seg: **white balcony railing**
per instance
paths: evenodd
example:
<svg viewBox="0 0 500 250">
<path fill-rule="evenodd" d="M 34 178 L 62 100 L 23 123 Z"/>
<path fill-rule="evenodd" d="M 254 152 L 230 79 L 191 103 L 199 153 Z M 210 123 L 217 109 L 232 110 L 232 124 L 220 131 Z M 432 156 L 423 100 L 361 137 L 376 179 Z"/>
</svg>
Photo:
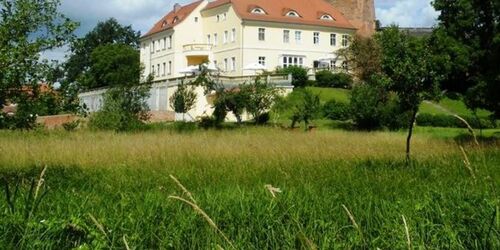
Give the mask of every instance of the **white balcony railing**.
<svg viewBox="0 0 500 250">
<path fill-rule="evenodd" d="M 213 46 L 214 45 L 208 44 L 187 44 L 183 46 L 183 47 L 184 52 L 188 52 L 205 51 L 211 51 Z"/>
</svg>

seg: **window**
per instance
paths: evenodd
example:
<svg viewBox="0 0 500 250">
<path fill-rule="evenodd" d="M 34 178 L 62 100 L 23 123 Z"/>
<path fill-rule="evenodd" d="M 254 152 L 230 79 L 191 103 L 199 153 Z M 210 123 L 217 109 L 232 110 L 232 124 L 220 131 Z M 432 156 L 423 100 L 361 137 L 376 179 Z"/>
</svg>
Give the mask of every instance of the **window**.
<svg viewBox="0 0 500 250">
<path fill-rule="evenodd" d="M 236 59 L 237 58 L 233 57 L 231 59 L 231 71 L 235 71 L 236 69 Z"/>
<path fill-rule="evenodd" d="M 153 41 L 150 46 L 150 52 L 153 53 L 154 53 L 154 46 L 155 42 Z"/>
<path fill-rule="evenodd" d="M 163 76 L 167 75 L 166 74 L 166 63 L 163 63 L 162 77 Z"/>
<path fill-rule="evenodd" d="M 336 69 L 336 60 L 330 60 L 330 69 Z"/>
<path fill-rule="evenodd" d="M 209 33 L 207 36 L 207 44 L 212 44 L 211 40 L 211 36 Z"/>
<path fill-rule="evenodd" d="M 161 50 L 161 46 L 160 48 L 161 44 L 161 40 L 158 40 L 157 43 L 156 50 L 157 52 Z"/>
<path fill-rule="evenodd" d="M 302 32 L 300 31 L 295 31 L 295 40 L 297 44 L 301 44 L 302 38 Z"/>
<path fill-rule="evenodd" d="M 214 64 L 216 68 L 218 68 L 217 63 L 219 62 L 216 60 L 214 60 Z"/>
<path fill-rule="evenodd" d="M 313 35 L 313 43 L 315 44 L 319 44 L 320 40 L 319 39 L 319 34 L 321 33 L 317 32 L 314 32 Z"/>
<path fill-rule="evenodd" d="M 225 45 L 228 41 L 228 31 L 224 31 L 223 42 Z"/>
<path fill-rule="evenodd" d="M 173 22 L 173 23 L 177 23 L 179 19 L 177 18 L 179 17 L 174 17 Z"/>
<path fill-rule="evenodd" d="M 160 64 L 157 64 L 157 72 L 156 70 L 157 76 L 160 76 Z"/>
<path fill-rule="evenodd" d="M 348 47 L 349 45 L 349 35 L 342 35 L 342 47 Z"/>
<path fill-rule="evenodd" d="M 167 37 L 163 38 L 161 44 L 162 50 L 165 50 L 166 49 L 166 45 L 167 41 L 166 42 L 166 38 Z"/>
<path fill-rule="evenodd" d="M 231 38 L 231 42 L 235 42 L 236 40 L 236 29 L 234 28 L 232 29 Z"/>
<path fill-rule="evenodd" d="M 300 17 L 300 15 L 295 11 L 289 11 L 286 15 L 286 16 L 291 17 Z"/>
<path fill-rule="evenodd" d="M 168 64 L 168 73 L 167 71 L 168 75 L 170 75 L 172 74 L 172 61 L 169 61 Z"/>
<path fill-rule="evenodd" d="M 195 17 L 194 21 L 197 23 L 198 21 L 198 17 Z"/>
<path fill-rule="evenodd" d="M 156 66 L 152 65 L 151 69 L 151 73 L 154 77 L 155 73 L 155 67 Z"/>
<path fill-rule="evenodd" d="M 342 64 L 342 69 L 346 71 L 348 71 L 348 62 L 346 61 L 345 60 Z"/>
<path fill-rule="evenodd" d="M 258 57 L 258 63 L 263 66 L 267 65 L 266 64 L 266 57 L 262 56 Z"/>
<path fill-rule="evenodd" d="M 327 14 L 323 14 L 325 15 L 322 15 L 320 19 L 322 20 L 326 20 L 333 21 L 334 20 L 332 16 Z"/>
<path fill-rule="evenodd" d="M 336 34 L 330 34 L 330 42 L 331 46 L 336 46 Z"/>
<path fill-rule="evenodd" d="M 224 21 L 227 20 L 227 13 L 224 13 L 223 15 L 223 19 Z"/>
<path fill-rule="evenodd" d="M 216 21 L 219 22 L 220 22 L 220 15 L 216 15 Z"/>
<path fill-rule="evenodd" d="M 224 60 L 224 70 L 227 71 L 228 71 L 228 60 L 226 57 Z"/>
<path fill-rule="evenodd" d="M 252 9 L 251 13 L 256 14 L 266 14 L 265 11 L 261 8 L 255 8 L 253 9 Z"/>
<path fill-rule="evenodd" d="M 170 49 L 172 48 L 172 35 L 170 35 L 167 40 L 167 48 Z"/>
<path fill-rule="evenodd" d="M 258 37 L 259 41 L 265 41 L 265 29 L 263 28 L 259 28 L 258 31 Z"/>
<path fill-rule="evenodd" d="M 290 31 L 288 30 L 284 30 L 283 33 L 283 42 L 285 43 L 289 43 L 290 39 Z"/>
<path fill-rule="evenodd" d="M 289 67 L 290 66 L 303 66 L 304 64 L 304 57 L 302 56 L 283 56 L 283 62 L 282 67 L 285 68 Z"/>
<path fill-rule="evenodd" d="M 217 46 L 218 42 L 218 36 L 216 32 L 213 36 L 214 38 L 214 42 L 213 40 L 214 46 Z"/>
</svg>

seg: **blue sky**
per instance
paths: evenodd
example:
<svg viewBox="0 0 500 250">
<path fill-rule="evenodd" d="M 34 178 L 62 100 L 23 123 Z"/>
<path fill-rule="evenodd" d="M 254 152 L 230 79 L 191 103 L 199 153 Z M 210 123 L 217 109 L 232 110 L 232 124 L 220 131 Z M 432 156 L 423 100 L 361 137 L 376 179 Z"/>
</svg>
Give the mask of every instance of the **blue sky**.
<svg viewBox="0 0 500 250">
<path fill-rule="evenodd" d="M 131 25 L 135 29 L 144 33 L 160 18 L 171 9 L 173 5 L 177 2 L 182 4 L 192 2 L 192 0 L 87 0 L 62 0 L 61 12 L 73 20 L 80 22 L 81 26 L 77 31 L 78 36 L 86 33 L 94 27 L 98 21 L 105 20 L 111 17 L 115 17 L 121 24 Z M 384 26 L 391 24 L 397 24 L 402 27 L 428 27 L 434 25 L 438 14 L 434 10 L 430 4 L 431 0 L 375 0 L 376 8 L 376 17 L 381 21 Z M 64 49 L 59 49 L 54 51 L 44 53 L 45 58 L 60 60 L 64 58 L 65 53 Z"/>
</svg>

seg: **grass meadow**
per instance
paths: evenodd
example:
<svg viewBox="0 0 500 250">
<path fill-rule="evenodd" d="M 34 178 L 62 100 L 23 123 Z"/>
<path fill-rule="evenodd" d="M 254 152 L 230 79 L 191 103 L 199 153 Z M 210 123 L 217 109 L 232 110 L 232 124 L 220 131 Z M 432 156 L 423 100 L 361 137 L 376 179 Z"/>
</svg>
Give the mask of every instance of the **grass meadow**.
<svg viewBox="0 0 500 250">
<path fill-rule="evenodd" d="M 309 133 L 266 127 L 244 127 L 239 129 L 198 131 L 180 133 L 163 129 L 139 133 L 90 132 L 85 130 L 74 132 L 0 132 L 0 167 L 2 191 L 0 198 L 0 249 L 304 249 L 500 249 L 500 223 L 498 186 L 500 182 L 500 153 L 498 140 L 479 145 L 453 140 L 462 130 L 417 130 L 413 143 L 413 163 L 407 167 L 404 160 L 405 133 L 373 132 L 351 132 L 336 130 L 319 130 Z"/>
</svg>

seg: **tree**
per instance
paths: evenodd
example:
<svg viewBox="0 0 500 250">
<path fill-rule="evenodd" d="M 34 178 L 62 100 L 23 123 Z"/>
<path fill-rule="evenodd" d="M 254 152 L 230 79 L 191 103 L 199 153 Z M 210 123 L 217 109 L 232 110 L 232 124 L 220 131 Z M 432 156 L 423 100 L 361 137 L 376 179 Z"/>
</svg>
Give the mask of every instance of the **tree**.
<svg viewBox="0 0 500 250">
<path fill-rule="evenodd" d="M 246 111 L 252 115 L 256 124 L 259 122 L 259 117 L 261 117 L 264 113 L 269 111 L 279 96 L 280 90 L 266 82 L 261 81 L 260 78 L 256 78 L 254 82 L 250 84 L 244 84 L 240 85 L 240 93 L 245 94 L 246 103 L 245 107 Z"/>
<path fill-rule="evenodd" d="M 291 74 L 292 76 L 292 85 L 297 88 L 301 88 L 306 86 L 307 85 L 308 77 L 308 71 L 307 69 L 300 66 L 291 66 L 281 69 L 278 70 L 277 73 L 286 74 Z"/>
<path fill-rule="evenodd" d="M 440 13 L 438 26 L 434 32 L 432 42 L 434 52 L 449 59 L 449 68 L 443 71 L 446 76 L 442 82 L 443 87 L 448 90 L 466 94 L 467 103 L 471 109 L 484 108 L 493 111 L 496 117 L 500 117 L 500 67 L 497 67 L 500 63 L 500 2 L 496 0 L 458 0 L 454 1 L 442 0 L 434 0 L 433 5 Z"/>
<path fill-rule="evenodd" d="M 381 48 L 377 41 L 371 37 L 367 37 L 355 36 L 351 43 L 349 47 L 343 51 L 339 52 L 340 55 L 344 56 L 349 63 L 354 73 L 359 80 L 364 81 L 368 81 L 372 75 L 381 73 Z"/>
<path fill-rule="evenodd" d="M 197 99 L 197 95 L 192 86 L 190 87 L 189 87 L 183 83 L 181 83 L 178 87 L 177 89 L 170 98 L 170 105 L 175 112 L 178 113 L 182 113 L 183 115 L 183 121 L 185 121 L 184 115 L 190 110 L 194 107 L 195 104 Z"/>
<path fill-rule="evenodd" d="M 82 38 L 75 40 L 70 47 L 71 54 L 68 59 L 65 65 L 65 70 L 67 73 L 66 83 L 68 84 L 76 81 L 82 73 L 89 69 L 92 63 L 91 60 L 91 53 L 97 48 L 105 45 L 114 44 L 120 44 L 127 45 L 133 48 L 137 49 L 139 45 L 140 32 L 134 31 L 131 26 L 122 26 L 115 18 L 111 18 L 103 22 L 99 22 L 96 27 Z M 82 86 L 86 88 L 91 88 L 95 86 Z"/>
<path fill-rule="evenodd" d="M 304 127 L 306 131 L 308 131 L 310 122 L 314 119 L 317 118 L 320 113 L 321 109 L 320 97 L 311 91 L 306 89 L 302 93 L 302 99 L 300 103 L 296 105 L 293 113 L 291 118 L 292 122 L 292 128 L 295 128 L 295 123 L 300 122 L 304 122 Z"/>
<path fill-rule="evenodd" d="M 102 109 L 91 116 L 90 121 L 91 127 L 102 129 L 110 129 L 120 131 L 124 131 L 138 128 L 145 120 L 149 119 L 149 109 L 146 101 L 149 96 L 152 77 L 141 78 L 143 72 L 143 68 L 139 61 L 139 53 L 133 48 L 127 45 L 119 44 L 112 44 L 99 47 L 92 52 L 90 69 L 81 77 L 82 81 L 88 82 L 89 85 L 100 86 L 105 86 L 105 82 L 109 87 L 104 96 L 104 103 Z"/>
<path fill-rule="evenodd" d="M 38 98 L 39 94 L 37 85 L 46 79 L 48 61 L 40 60 L 40 54 L 45 51 L 60 47 L 67 43 L 73 38 L 73 32 L 78 25 L 57 11 L 61 1 L 57 0 L 38 1 L 34 0 L 0 0 L 0 108 L 8 101 L 19 104 L 16 114 L 16 121 L 23 121 L 15 124 L 17 128 L 33 128 L 36 105 L 31 105 L 29 98 Z M 29 88 L 33 91 L 25 91 Z"/>
<path fill-rule="evenodd" d="M 424 38 L 411 37 L 406 33 L 399 31 L 398 27 L 393 26 L 377 34 L 376 38 L 382 49 L 382 56 L 381 61 L 382 69 L 385 74 L 390 80 L 391 89 L 398 95 L 401 111 L 410 113 L 408 121 L 408 133 L 406 145 L 406 152 L 408 163 L 410 159 L 410 148 L 414 125 L 419 109 L 421 103 L 425 97 L 434 96 L 438 90 L 438 75 L 433 68 L 433 56 L 430 52 L 428 41 Z"/>
</svg>

